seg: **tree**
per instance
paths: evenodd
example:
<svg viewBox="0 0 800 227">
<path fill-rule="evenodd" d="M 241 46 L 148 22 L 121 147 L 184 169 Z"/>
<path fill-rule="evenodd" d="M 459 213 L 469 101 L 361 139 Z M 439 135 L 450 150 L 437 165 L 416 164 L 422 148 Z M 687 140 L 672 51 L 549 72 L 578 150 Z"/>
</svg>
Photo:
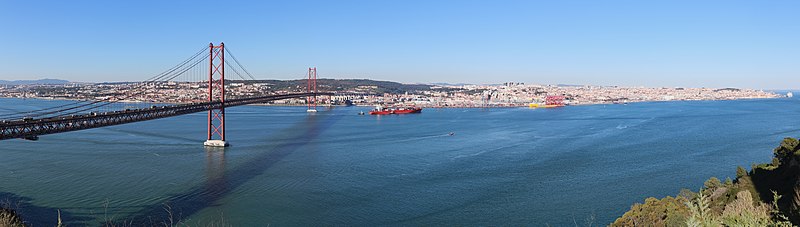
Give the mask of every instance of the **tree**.
<svg viewBox="0 0 800 227">
<path fill-rule="evenodd" d="M 790 157 L 795 154 L 794 153 L 800 149 L 800 141 L 797 141 L 799 140 L 793 138 L 787 137 L 782 141 L 779 147 L 775 148 L 773 152 L 775 157 L 779 159 L 784 160 Z"/>
<path fill-rule="evenodd" d="M 704 183 L 704 187 L 707 189 L 711 189 L 718 188 L 722 185 L 721 181 L 717 178 L 715 177 L 711 177 Z"/>
<path fill-rule="evenodd" d="M 737 166 L 736 175 L 736 179 L 739 179 L 743 177 L 748 175 L 746 169 L 745 169 L 741 166 Z"/>
</svg>

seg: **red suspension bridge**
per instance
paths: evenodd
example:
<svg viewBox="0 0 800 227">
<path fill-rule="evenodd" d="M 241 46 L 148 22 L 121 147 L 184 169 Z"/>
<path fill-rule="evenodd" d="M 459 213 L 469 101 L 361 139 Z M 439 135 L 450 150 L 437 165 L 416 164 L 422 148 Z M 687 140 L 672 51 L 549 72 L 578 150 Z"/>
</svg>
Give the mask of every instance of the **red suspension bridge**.
<svg viewBox="0 0 800 227">
<path fill-rule="evenodd" d="M 224 42 L 217 46 L 211 44 L 177 65 L 145 81 L 128 84 L 120 91 L 101 98 L 83 100 L 38 110 L 12 113 L 0 117 L 0 140 L 19 138 L 31 140 L 36 140 L 42 135 L 53 134 L 158 119 L 206 111 L 208 112 L 206 146 L 228 146 L 225 135 L 225 108 L 285 99 L 299 99 L 306 98 L 309 112 L 316 112 L 317 96 L 334 94 L 327 92 L 317 92 L 316 68 L 309 68 L 307 85 L 304 91 L 278 94 L 274 93 L 255 92 L 246 94 L 226 94 L 226 65 L 236 76 L 245 81 L 257 81 L 225 47 Z M 161 85 L 175 82 L 196 83 L 197 90 L 208 89 L 177 104 L 149 103 L 140 101 L 164 94 L 155 89 Z M 233 59 L 234 65 L 226 61 L 226 53 Z M 201 62 L 208 61 L 207 72 Z M 130 106 L 139 104 L 137 108 Z"/>
</svg>

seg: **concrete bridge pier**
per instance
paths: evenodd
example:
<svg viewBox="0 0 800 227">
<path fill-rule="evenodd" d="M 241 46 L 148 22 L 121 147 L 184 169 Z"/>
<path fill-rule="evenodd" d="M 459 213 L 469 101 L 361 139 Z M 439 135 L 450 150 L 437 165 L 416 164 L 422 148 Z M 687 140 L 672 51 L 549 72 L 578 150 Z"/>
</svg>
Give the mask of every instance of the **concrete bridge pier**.
<svg viewBox="0 0 800 227">
<path fill-rule="evenodd" d="M 204 146 L 215 147 L 226 147 L 229 145 L 226 141 L 222 140 L 208 140 L 203 143 Z"/>
</svg>

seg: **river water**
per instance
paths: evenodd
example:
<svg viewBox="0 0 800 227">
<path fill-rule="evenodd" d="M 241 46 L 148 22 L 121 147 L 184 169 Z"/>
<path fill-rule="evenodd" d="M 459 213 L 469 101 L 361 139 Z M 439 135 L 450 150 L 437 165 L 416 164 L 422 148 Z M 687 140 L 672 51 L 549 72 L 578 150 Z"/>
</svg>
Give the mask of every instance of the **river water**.
<svg viewBox="0 0 800 227">
<path fill-rule="evenodd" d="M 52 226 L 57 220 L 57 210 L 68 225 L 96 225 L 105 220 L 163 223 L 172 219 L 186 223 L 223 223 L 236 226 L 337 225 L 365 226 L 380 225 L 584 225 L 587 221 L 604 226 L 648 196 L 660 197 L 677 194 L 682 187 L 697 190 L 708 177 L 734 177 L 736 165 L 748 167 L 753 163 L 770 162 L 773 148 L 786 136 L 800 136 L 800 99 L 774 99 L 766 100 L 665 102 L 580 106 L 551 109 L 425 109 L 422 114 L 398 116 L 365 116 L 356 114 L 366 107 L 339 107 L 308 115 L 302 107 L 243 106 L 227 109 L 227 137 L 232 146 L 223 150 L 202 147 L 206 132 L 205 113 L 40 137 L 39 141 L 12 140 L 0 141 L 0 199 L 36 226 Z M 59 105 L 67 101 L 0 99 L 0 114 Z"/>
</svg>

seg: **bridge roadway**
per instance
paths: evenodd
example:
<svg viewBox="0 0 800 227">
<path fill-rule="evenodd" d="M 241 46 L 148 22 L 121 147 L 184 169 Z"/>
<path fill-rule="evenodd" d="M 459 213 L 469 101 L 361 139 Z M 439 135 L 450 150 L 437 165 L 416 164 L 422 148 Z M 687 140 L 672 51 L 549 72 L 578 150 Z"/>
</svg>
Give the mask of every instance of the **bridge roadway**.
<svg viewBox="0 0 800 227">
<path fill-rule="evenodd" d="M 41 135 L 60 133 L 95 128 L 151 120 L 170 117 L 217 109 L 223 107 L 223 103 L 217 101 L 215 102 L 209 102 L 160 106 L 149 108 L 110 112 L 95 113 L 67 116 L 61 116 L 37 119 L 17 120 L 4 122 L 0 122 L 0 140 L 19 138 L 35 140 Z M 224 102 L 224 108 L 257 103 L 262 103 L 270 101 L 293 98 L 299 98 L 314 95 L 316 93 L 295 93 L 291 94 L 286 94 L 230 99 Z M 333 93 L 322 93 L 318 92 L 316 95 L 333 95 Z"/>
</svg>

